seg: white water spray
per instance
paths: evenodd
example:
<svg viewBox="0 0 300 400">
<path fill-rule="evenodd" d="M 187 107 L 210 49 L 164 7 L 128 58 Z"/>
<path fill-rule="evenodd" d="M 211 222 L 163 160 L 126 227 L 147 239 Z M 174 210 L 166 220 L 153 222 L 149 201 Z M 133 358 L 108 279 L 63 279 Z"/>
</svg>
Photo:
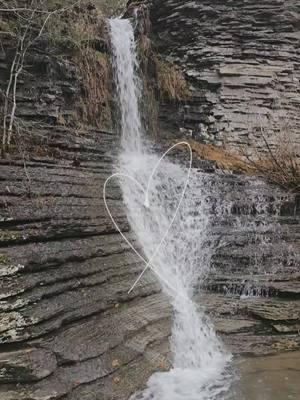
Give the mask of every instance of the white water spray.
<svg viewBox="0 0 300 400">
<path fill-rule="evenodd" d="M 141 92 L 140 90 L 141 86 L 136 70 L 138 66 L 136 52 L 136 47 L 133 29 L 129 20 L 121 19 L 112 19 L 110 23 L 111 34 L 114 59 L 114 63 L 116 70 L 116 77 L 117 93 L 119 102 L 121 118 L 121 128 L 123 148 L 131 152 L 141 151 L 141 144 L 142 126 L 139 111 L 139 100 Z"/>
<path fill-rule="evenodd" d="M 120 182 L 128 214 L 128 219 L 148 260 L 151 260 L 152 267 L 158 276 L 163 289 L 169 297 L 174 310 L 174 318 L 171 342 L 173 358 L 173 368 L 168 372 L 154 374 L 149 381 L 148 387 L 143 393 L 137 394 L 134 398 L 161 400 L 205 400 L 224 399 L 229 385 L 224 372 L 230 357 L 224 350 L 210 322 L 203 312 L 192 300 L 194 287 L 207 274 L 212 253 L 212 245 L 207 242 L 209 231 L 209 203 L 206 192 L 211 180 L 204 174 L 192 175 L 189 186 L 194 191 L 188 190 L 177 213 L 175 224 L 168 230 L 177 208 L 187 181 L 188 169 L 164 159 L 153 175 L 152 172 L 159 160 L 158 156 L 149 152 L 142 144 L 142 126 L 139 111 L 140 84 L 137 73 L 137 61 L 133 28 L 128 20 L 114 19 L 110 23 L 116 81 L 122 127 L 122 151 L 119 158 L 119 168 L 121 173 L 129 175 L 134 179 L 121 178 Z M 145 187 L 151 176 L 151 182 L 146 199 L 140 186 L 133 181 L 135 180 Z"/>
</svg>

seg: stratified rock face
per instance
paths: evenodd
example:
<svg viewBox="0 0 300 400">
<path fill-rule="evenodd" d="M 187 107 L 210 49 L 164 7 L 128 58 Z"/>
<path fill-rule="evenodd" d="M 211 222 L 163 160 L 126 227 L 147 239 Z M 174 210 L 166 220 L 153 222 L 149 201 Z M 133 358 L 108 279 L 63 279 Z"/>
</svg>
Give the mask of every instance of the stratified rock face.
<svg viewBox="0 0 300 400">
<path fill-rule="evenodd" d="M 152 0 L 151 5 L 151 18 L 153 37 L 158 46 L 158 50 L 176 64 L 181 66 L 192 86 L 192 97 L 178 110 L 176 105 L 164 104 L 161 108 L 161 119 L 166 129 L 185 128 L 196 137 L 209 138 L 218 141 L 224 140 L 233 146 L 237 147 L 248 143 L 248 135 L 261 136 L 261 126 L 268 135 L 277 130 L 295 134 L 300 144 L 300 118 L 299 114 L 300 102 L 300 29 L 300 0 L 198 0 L 194 1 L 184 0 Z"/>
<path fill-rule="evenodd" d="M 18 118 L 25 121 L 32 120 L 52 123 L 60 120 L 65 122 L 75 117 L 75 109 L 74 105 L 76 100 L 80 95 L 81 88 L 76 73 L 76 69 L 73 63 L 67 60 L 67 57 L 59 59 L 59 57 L 46 54 L 52 50 L 47 43 L 43 43 L 44 51 L 30 49 L 25 61 L 24 72 L 18 82 L 17 91 L 17 108 L 16 113 Z M 0 86 L 2 90 L 6 90 L 11 64 L 14 56 L 14 52 L 9 41 L 6 41 L 0 51 Z"/>
<path fill-rule="evenodd" d="M 0 400 L 89 399 L 127 399 L 160 365 L 168 348 L 168 336 L 170 332 L 170 306 L 161 293 L 159 284 L 149 272 L 135 291 L 127 293 L 143 267 L 115 228 L 106 211 L 103 196 L 103 183 L 113 172 L 119 145 L 118 134 L 87 128 L 78 129 L 55 124 L 72 122 L 81 88 L 73 63 L 66 59 L 61 60 L 46 49 L 32 49 L 18 88 L 17 97 L 17 115 L 28 127 L 15 136 L 12 156 L 0 161 Z M 107 202 L 120 228 L 135 245 L 135 239 L 130 232 L 120 190 L 117 183 L 112 181 L 107 190 Z M 0 54 L 0 87 L 5 88 L 13 55 L 9 41 L 2 48 Z"/>
<path fill-rule="evenodd" d="M 0 160 L 0 334 L 0 400 L 29 400 L 58 399 L 63 396 L 67 399 L 105 399 L 125 399 L 158 368 L 168 343 L 170 307 L 160 293 L 160 287 L 151 273 L 147 274 L 138 288 L 128 295 L 128 291 L 142 267 L 131 250 L 113 226 L 105 209 L 102 196 L 103 184 L 112 171 L 118 142 L 116 135 L 94 130 L 87 131 L 81 136 L 76 136 L 69 129 L 43 125 L 32 137 L 32 142 L 47 143 L 49 147 L 56 150 L 57 157 L 32 157 L 31 161 L 19 160 Z M 135 244 L 130 232 L 117 182 L 112 182 L 107 191 L 108 204 L 120 227 Z"/>
</svg>

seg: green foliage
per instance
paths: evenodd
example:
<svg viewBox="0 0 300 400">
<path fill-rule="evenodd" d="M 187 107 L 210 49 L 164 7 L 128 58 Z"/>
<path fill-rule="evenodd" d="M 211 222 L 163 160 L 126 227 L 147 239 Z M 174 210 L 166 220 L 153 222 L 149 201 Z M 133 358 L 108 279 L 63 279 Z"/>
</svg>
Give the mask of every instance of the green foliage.
<svg viewBox="0 0 300 400">
<path fill-rule="evenodd" d="M 22 237 L 20 233 L 21 232 L 15 231 L 3 230 L 1 231 L 0 232 L 0 241 L 12 241 L 20 239 Z"/>
<path fill-rule="evenodd" d="M 9 259 L 8 255 L 4 253 L 0 253 L 0 265 L 4 265 L 9 263 Z"/>
</svg>

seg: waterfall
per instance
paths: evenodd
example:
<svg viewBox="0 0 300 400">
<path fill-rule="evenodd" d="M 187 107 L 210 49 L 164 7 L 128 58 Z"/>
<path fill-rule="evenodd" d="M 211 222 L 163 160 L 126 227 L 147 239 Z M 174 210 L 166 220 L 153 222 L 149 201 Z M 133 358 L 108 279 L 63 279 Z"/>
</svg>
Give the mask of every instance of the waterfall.
<svg viewBox="0 0 300 400">
<path fill-rule="evenodd" d="M 120 109 L 121 119 L 122 147 L 128 151 L 137 152 L 141 150 L 141 144 L 142 126 L 139 112 L 140 84 L 136 70 L 138 66 L 136 52 L 136 47 L 133 29 L 129 20 L 123 19 L 114 19 L 110 21 L 111 36 L 111 40 L 114 58 L 117 92 Z"/>
<path fill-rule="evenodd" d="M 171 341 L 172 358 L 172 369 L 168 372 L 155 373 L 149 380 L 147 389 L 142 393 L 137 394 L 133 398 L 161 400 L 213 400 L 225 395 L 228 389 L 229 381 L 226 375 L 226 368 L 231 357 L 224 349 L 203 309 L 193 302 L 194 287 L 205 278 L 208 272 L 213 251 L 210 214 L 209 188 L 215 184 L 206 174 L 193 172 L 174 223 L 168 231 L 168 228 L 180 201 L 188 178 L 188 169 L 165 158 L 159 164 L 152 177 L 152 172 L 161 158 L 147 148 L 142 139 L 142 125 L 139 110 L 139 102 L 141 94 L 141 87 L 137 72 L 137 60 L 133 29 L 129 20 L 111 19 L 110 25 L 114 67 L 120 113 L 122 137 L 122 148 L 117 169 L 123 176 L 119 179 L 130 225 L 137 238 L 147 260 L 151 259 L 151 268 L 158 278 L 174 309 L 174 316 Z M 148 197 L 145 199 L 145 191 L 150 178 Z M 167 230 L 169 235 L 161 241 Z"/>
</svg>

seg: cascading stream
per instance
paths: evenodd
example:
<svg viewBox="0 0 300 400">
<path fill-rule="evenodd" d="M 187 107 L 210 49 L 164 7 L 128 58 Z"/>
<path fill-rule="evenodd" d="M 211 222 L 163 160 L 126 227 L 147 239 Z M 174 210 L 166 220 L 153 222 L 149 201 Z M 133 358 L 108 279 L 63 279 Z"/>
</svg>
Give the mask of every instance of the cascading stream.
<svg viewBox="0 0 300 400">
<path fill-rule="evenodd" d="M 191 175 L 189 186 L 174 223 L 151 263 L 153 271 L 158 275 L 164 292 L 168 295 L 174 310 L 174 318 L 172 331 L 171 346 L 173 357 L 173 368 L 168 372 L 154 374 L 149 381 L 147 389 L 142 393 L 137 394 L 133 398 L 164 400 L 205 400 L 224 399 L 230 382 L 226 375 L 226 368 L 231 357 L 223 348 L 203 310 L 193 302 L 194 286 L 205 277 L 208 271 L 213 250 L 212 240 L 210 240 L 210 204 L 208 197 L 209 187 L 213 185 L 211 178 L 204 174 Z M 141 87 L 137 72 L 137 60 L 133 29 L 129 20 L 119 19 L 111 19 L 110 23 L 114 65 L 119 106 L 121 115 L 122 141 L 122 149 L 119 159 L 118 172 L 129 175 L 145 187 L 153 169 L 159 160 L 159 156 L 150 152 L 142 143 L 142 127 L 139 109 Z M 168 227 L 180 200 L 186 181 L 188 173 L 186 168 L 164 159 L 161 163 L 151 182 L 149 193 L 149 204 L 145 204 L 145 195 L 134 181 L 126 178 L 119 179 L 127 209 L 128 220 L 147 258 L 151 259 Z"/>
</svg>

